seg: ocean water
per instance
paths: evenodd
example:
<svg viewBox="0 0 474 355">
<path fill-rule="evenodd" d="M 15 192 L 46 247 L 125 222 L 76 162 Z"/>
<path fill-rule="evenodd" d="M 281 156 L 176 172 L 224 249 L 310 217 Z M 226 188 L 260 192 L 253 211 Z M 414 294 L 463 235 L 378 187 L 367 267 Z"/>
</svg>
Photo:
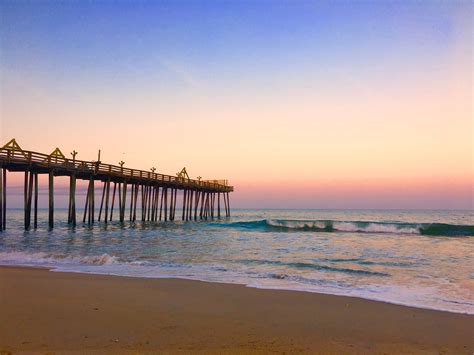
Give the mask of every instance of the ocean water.
<svg viewBox="0 0 474 355">
<path fill-rule="evenodd" d="M 293 290 L 352 296 L 393 303 L 463 313 L 474 314 L 474 211 L 289 210 L 233 210 L 232 218 L 210 221 L 176 222 L 97 223 L 92 227 L 79 223 L 75 230 L 66 224 L 66 210 L 55 211 L 55 229 L 48 231 L 46 210 L 40 210 L 40 222 L 37 230 L 23 231 L 23 210 L 8 210 L 6 231 L 0 233 L 0 264 L 49 267 L 56 271 L 61 271 L 157 278 L 181 278 L 217 282 L 242 284 L 250 287 Z"/>
</svg>

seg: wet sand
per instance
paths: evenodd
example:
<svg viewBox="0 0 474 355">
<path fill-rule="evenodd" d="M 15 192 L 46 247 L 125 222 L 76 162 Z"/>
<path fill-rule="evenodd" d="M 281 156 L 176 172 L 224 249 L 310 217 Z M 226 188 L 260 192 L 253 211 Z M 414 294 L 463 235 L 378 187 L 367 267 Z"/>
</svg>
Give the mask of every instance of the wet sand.
<svg viewBox="0 0 474 355">
<path fill-rule="evenodd" d="M 173 279 L 148 279 L 52 272 L 40 269 L 0 267 L 0 354 L 21 352 L 134 353 L 153 353 L 157 352 L 180 353 L 198 352 L 205 353 L 260 353 L 264 352 L 291 353 L 466 353 L 474 353 L 474 316 L 413 308 L 354 298 L 301 292 L 253 289 L 242 286 Z"/>
</svg>

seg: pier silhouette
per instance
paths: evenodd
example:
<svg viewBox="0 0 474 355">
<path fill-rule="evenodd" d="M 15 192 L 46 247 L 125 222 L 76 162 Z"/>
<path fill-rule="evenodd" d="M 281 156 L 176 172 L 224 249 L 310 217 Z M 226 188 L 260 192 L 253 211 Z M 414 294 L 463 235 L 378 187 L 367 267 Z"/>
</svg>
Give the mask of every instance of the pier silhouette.
<svg viewBox="0 0 474 355">
<path fill-rule="evenodd" d="M 221 218 L 221 194 L 223 201 L 223 217 L 230 217 L 229 193 L 233 191 L 233 187 L 228 185 L 227 180 L 212 180 L 190 179 L 185 167 L 174 176 L 157 173 L 155 167 L 148 171 L 126 168 L 122 160 L 117 166 L 100 162 L 100 153 L 97 161 L 76 160 L 77 151 L 71 152 L 72 159 L 67 157 L 57 147 L 50 155 L 22 149 L 15 139 L 11 140 L 0 148 L 0 232 L 6 228 L 6 209 L 7 193 L 6 188 L 7 172 L 24 172 L 24 225 L 26 230 L 30 230 L 33 214 L 33 228 L 37 228 L 38 216 L 38 174 L 48 174 L 48 212 L 49 228 L 54 228 L 54 176 L 68 176 L 70 180 L 69 186 L 68 223 L 76 227 L 76 179 L 87 180 L 88 184 L 82 222 L 90 225 L 96 221 L 95 182 L 103 183 L 97 220 L 106 223 L 112 221 L 116 199 L 118 204 L 118 221 L 123 222 L 127 219 L 133 222 L 137 220 L 137 207 L 142 221 L 175 221 L 178 197 L 182 198 L 181 219 L 186 221 L 213 218 Z M 182 190 L 181 197 L 177 192 Z"/>
</svg>

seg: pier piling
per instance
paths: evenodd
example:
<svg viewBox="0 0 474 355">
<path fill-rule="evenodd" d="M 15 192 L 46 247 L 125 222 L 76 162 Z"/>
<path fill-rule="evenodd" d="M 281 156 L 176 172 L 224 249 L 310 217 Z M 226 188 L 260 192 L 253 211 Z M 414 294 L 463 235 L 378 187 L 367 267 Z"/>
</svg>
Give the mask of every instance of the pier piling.
<svg viewBox="0 0 474 355">
<path fill-rule="evenodd" d="M 36 172 L 34 175 L 34 229 L 38 228 L 37 227 L 38 213 L 38 175 Z M 75 215 L 74 217 L 74 224 L 75 222 Z"/>
<path fill-rule="evenodd" d="M 3 180 L 3 168 L 0 164 L 0 232 L 4 230 L 3 226 L 4 224 L 3 207 L 4 209 L 3 202 L 4 197 L 3 193 L 4 189 Z"/>
<path fill-rule="evenodd" d="M 54 170 L 50 170 L 52 171 L 49 171 L 49 180 L 48 178 L 49 186 L 49 211 L 48 215 L 49 227 L 51 230 L 54 226 Z"/>
</svg>

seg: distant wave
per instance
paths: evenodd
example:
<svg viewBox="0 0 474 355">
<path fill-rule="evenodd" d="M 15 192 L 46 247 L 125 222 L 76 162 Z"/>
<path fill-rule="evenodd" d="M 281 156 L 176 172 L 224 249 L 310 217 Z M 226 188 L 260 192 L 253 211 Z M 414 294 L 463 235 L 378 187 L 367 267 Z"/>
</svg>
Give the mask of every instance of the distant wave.
<svg viewBox="0 0 474 355">
<path fill-rule="evenodd" d="M 393 222 L 348 221 L 320 220 L 297 220 L 267 219 L 266 220 L 246 221 L 227 223 L 221 223 L 216 225 L 223 227 L 228 227 L 266 231 L 273 231 L 288 232 L 295 231 L 318 232 L 347 232 L 370 233 L 414 234 L 432 236 L 474 236 L 474 226 L 470 225 L 458 225 L 439 223 L 415 223 Z"/>
</svg>

